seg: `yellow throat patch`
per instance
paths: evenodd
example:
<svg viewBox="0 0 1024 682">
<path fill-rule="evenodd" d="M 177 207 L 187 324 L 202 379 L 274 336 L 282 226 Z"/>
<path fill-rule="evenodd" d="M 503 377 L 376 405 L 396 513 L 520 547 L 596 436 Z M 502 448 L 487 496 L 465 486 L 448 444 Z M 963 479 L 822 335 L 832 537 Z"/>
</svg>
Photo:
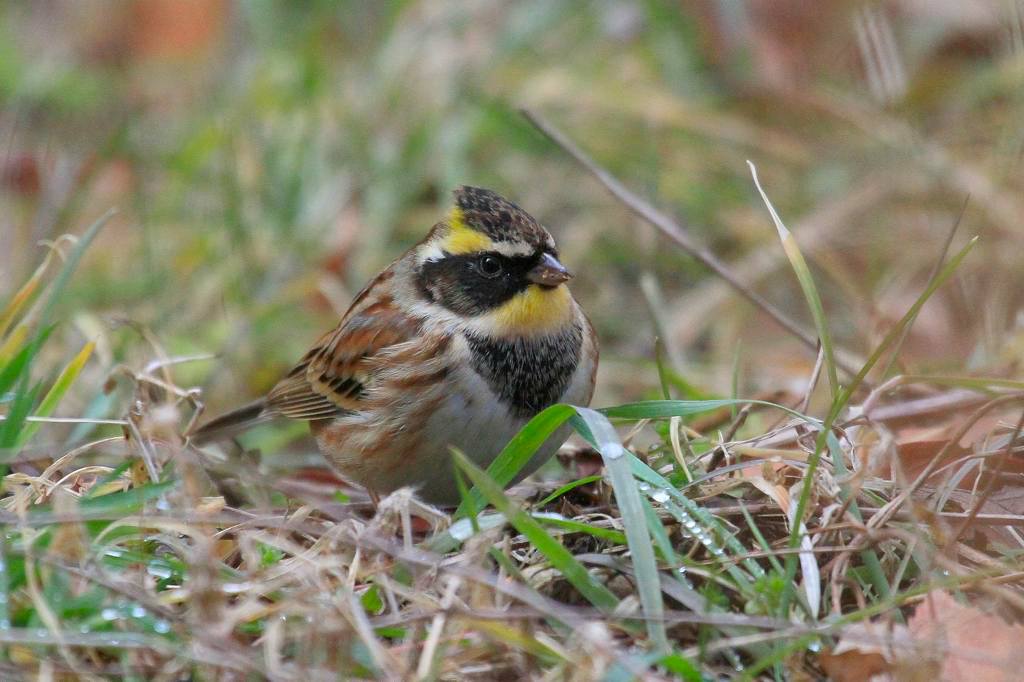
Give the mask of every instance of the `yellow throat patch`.
<svg viewBox="0 0 1024 682">
<path fill-rule="evenodd" d="M 483 317 L 496 334 L 539 334 L 555 330 L 567 324 L 572 317 L 572 299 L 568 287 L 563 284 L 553 289 L 546 289 L 536 284 L 531 284 L 527 288 L 493 311 Z"/>
<path fill-rule="evenodd" d="M 491 239 L 481 232 L 469 227 L 464 221 L 461 208 L 455 207 L 451 211 L 448 218 L 449 232 L 440 243 L 440 247 L 446 252 L 455 255 L 459 255 L 492 250 L 494 245 Z"/>
</svg>

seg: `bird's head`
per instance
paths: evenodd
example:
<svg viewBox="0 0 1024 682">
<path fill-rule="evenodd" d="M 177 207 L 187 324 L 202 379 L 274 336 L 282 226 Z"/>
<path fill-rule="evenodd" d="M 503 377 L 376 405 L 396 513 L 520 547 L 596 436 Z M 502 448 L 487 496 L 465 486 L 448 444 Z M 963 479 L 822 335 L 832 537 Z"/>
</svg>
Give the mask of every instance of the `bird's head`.
<svg viewBox="0 0 1024 682">
<path fill-rule="evenodd" d="M 572 299 L 565 284 L 572 276 L 559 260 L 554 240 L 545 228 L 521 208 L 490 190 L 464 186 L 454 191 L 454 204 L 446 219 L 437 225 L 417 251 L 417 273 L 419 290 L 431 301 L 462 317 L 472 318 L 474 326 L 497 335 L 526 335 L 553 331 L 572 320 Z"/>
</svg>

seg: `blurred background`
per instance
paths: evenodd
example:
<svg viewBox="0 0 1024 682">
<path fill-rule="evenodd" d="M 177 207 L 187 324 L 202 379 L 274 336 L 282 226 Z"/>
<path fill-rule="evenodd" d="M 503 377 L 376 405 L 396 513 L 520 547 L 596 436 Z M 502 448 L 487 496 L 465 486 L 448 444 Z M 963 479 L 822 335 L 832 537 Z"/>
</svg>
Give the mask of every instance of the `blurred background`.
<svg viewBox="0 0 1024 682">
<path fill-rule="evenodd" d="M 802 391 L 815 356 L 615 199 L 518 113 L 525 106 L 550 119 L 629 187 L 684 224 L 757 291 L 811 328 L 806 305 L 746 165 L 753 160 L 767 192 L 812 264 L 838 345 L 864 358 L 921 292 L 966 199 L 970 196 L 954 249 L 975 233 L 983 238 L 957 276 L 926 306 L 904 348 L 897 370 L 1015 375 L 1024 351 L 1024 180 L 1024 2 L 1020 0 L 633 0 L 311 2 L 198 0 L 41 1 L 0 3 L 0 301 L 9 297 L 47 254 L 41 242 L 81 231 L 111 207 L 118 208 L 74 278 L 48 353 L 71 355 L 88 339 L 98 340 L 97 353 L 62 413 L 118 414 L 125 397 L 95 395 L 117 365 L 140 369 L 157 356 L 217 355 L 175 366 L 178 385 L 200 387 L 215 412 L 266 391 L 320 333 L 332 327 L 364 280 L 421 238 L 444 213 L 452 188 L 464 183 L 490 187 L 511 198 L 550 227 L 577 279 L 573 288 L 597 327 L 604 350 L 596 405 L 659 395 L 654 338 L 663 337 L 680 395 Z"/>
</svg>

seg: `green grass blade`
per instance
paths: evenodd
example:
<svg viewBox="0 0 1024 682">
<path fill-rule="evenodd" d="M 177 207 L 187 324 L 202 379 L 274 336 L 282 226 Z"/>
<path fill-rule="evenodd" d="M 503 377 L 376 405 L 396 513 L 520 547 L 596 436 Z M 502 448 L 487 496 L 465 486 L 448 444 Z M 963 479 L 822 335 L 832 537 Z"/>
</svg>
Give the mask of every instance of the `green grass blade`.
<svg viewBox="0 0 1024 682">
<path fill-rule="evenodd" d="M 456 463 L 490 504 L 503 514 L 510 524 L 530 541 L 533 546 L 545 556 L 554 568 L 594 606 L 609 612 L 615 609 L 620 601 L 605 586 L 594 578 L 587 570 L 561 543 L 546 532 L 540 523 L 510 501 L 504 494 L 501 486 L 463 454 L 457 452 L 453 454 Z"/>
<path fill-rule="evenodd" d="M 22 347 L 28 337 L 29 327 L 25 325 L 18 325 L 0 344 L 0 367 L 5 367 L 18 349 Z"/>
<path fill-rule="evenodd" d="M 50 250 L 43 261 L 0 312 L 0 340 L 4 337 L 11 324 L 15 321 L 26 307 L 42 289 L 42 278 L 55 251 Z"/>
<path fill-rule="evenodd" d="M 662 393 L 662 397 L 667 400 L 671 399 L 670 381 L 667 372 L 667 362 L 665 346 L 663 341 L 660 337 L 655 339 L 655 361 Z"/>
<path fill-rule="evenodd" d="M 756 168 L 752 162 L 748 162 L 755 185 L 768 209 L 779 235 L 784 250 L 796 275 L 812 315 L 822 348 L 831 394 L 834 399 L 840 390 L 832 340 L 822 302 L 808 265 L 794 237 L 782 221 L 760 183 Z"/>
<path fill-rule="evenodd" d="M 86 251 L 99 232 L 116 213 L 113 209 L 108 211 L 91 225 L 77 240 L 77 242 L 50 287 L 47 299 L 40 313 L 40 325 L 46 325 L 63 291 Z"/>
<path fill-rule="evenodd" d="M 96 343 L 89 341 L 63 370 L 42 400 L 34 415 L 42 418 L 50 416 L 78 376 L 91 355 Z M 25 445 L 41 426 L 41 422 L 28 422 L 24 427 L 15 444 L 15 450 L 18 450 Z"/>
<path fill-rule="evenodd" d="M 577 413 L 587 424 L 595 438 L 611 480 L 615 497 L 625 529 L 640 600 L 646 619 L 645 623 L 649 638 L 657 651 L 667 652 L 669 648 L 664 620 L 664 609 L 658 572 L 651 539 L 647 529 L 647 520 L 637 485 L 631 470 L 630 457 L 622 445 L 617 432 L 605 416 L 590 408 L 577 408 Z"/>
<path fill-rule="evenodd" d="M 965 198 L 960 210 L 951 228 L 943 242 L 937 261 L 935 262 L 929 275 L 929 282 L 935 278 L 940 270 L 955 236 L 965 216 L 970 198 L 969 193 Z M 903 330 L 900 336 L 894 343 L 889 358 L 880 374 L 883 378 L 889 375 L 891 370 L 898 361 L 902 347 L 909 335 L 913 322 L 912 320 Z"/>
<path fill-rule="evenodd" d="M 702 543 L 718 563 L 726 556 L 726 549 L 739 555 L 747 552 L 746 548 L 719 520 L 688 498 L 665 478 L 631 453 L 627 453 L 632 475 L 653 487 L 646 494 L 653 499 L 660 491 L 668 495 L 669 499 L 658 501 L 688 532 Z M 737 583 L 737 588 L 752 598 L 757 597 L 753 592 L 754 577 L 759 578 L 764 577 L 764 570 L 752 559 L 746 559 L 742 562 L 750 572 L 749 574 L 731 562 L 725 564 L 724 569 Z M 582 437 L 597 448 L 599 443 L 586 421 L 577 415 L 572 421 L 574 427 Z M 687 401 L 650 401 L 654 403 Z M 707 401 L 728 403 L 732 401 Z M 638 403 L 637 405 L 647 405 L 650 403 Z M 801 418 L 813 422 L 805 417 Z"/>
<path fill-rule="evenodd" d="M 546 440 L 575 413 L 572 406 L 558 404 L 547 408 L 532 418 L 504 448 L 487 469 L 488 476 L 502 488 L 510 482 Z M 470 495 L 474 506 L 480 508 L 483 498 L 479 490 L 470 490 Z M 464 500 L 454 514 L 454 518 L 463 518 L 469 511 L 469 506 Z"/>
<path fill-rule="evenodd" d="M 38 392 L 38 387 L 31 388 L 30 378 L 32 362 L 52 330 L 49 320 L 63 291 L 87 249 L 102 227 L 108 222 L 114 211 L 109 211 L 90 226 L 78 240 L 50 287 L 48 295 L 39 313 L 36 331 L 32 339 L 13 360 L 0 370 L 0 394 L 4 393 L 10 386 L 17 382 L 13 403 L 0 430 L 0 448 L 5 449 L 0 454 L 0 462 L 5 462 L 11 454 L 11 450 L 20 438 L 20 430 Z"/>
<path fill-rule="evenodd" d="M 40 389 L 38 385 L 32 387 L 20 388 L 15 395 L 6 414 L 0 424 L 0 464 L 6 463 L 16 452 L 14 445 L 30 413 Z"/>
<path fill-rule="evenodd" d="M 10 591 L 11 587 L 10 572 L 10 562 L 8 558 L 8 539 L 9 533 L 3 531 L 0 535 L 0 630 L 4 630 L 9 629 L 11 625 L 10 612 Z M 0 659 L 7 656 L 6 648 L 0 647 Z"/>
<path fill-rule="evenodd" d="M 542 507 L 561 496 L 575 489 L 584 485 L 602 480 L 604 476 L 598 475 L 592 475 L 572 481 L 558 488 L 543 499 L 536 503 L 535 507 Z"/>
<path fill-rule="evenodd" d="M 851 382 L 844 390 L 837 404 L 831 409 L 833 420 L 844 407 L 863 381 L 866 376 L 874 367 L 888 350 L 901 336 L 904 330 L 917 316 L 920 310 L 930 298 L 952 275 L 977 243 L 979 237 L 975 236 L 944 266 L 940 272 L 930 283 L 909 309 L 886 335 L 858 373 Z"/>
<path fill-rule="evenodd" d="M 740 402 L 750 402 L 727 399 L 712 399 L 710 400 L 669 400 L 641 401 L 602 409 L 599 411 L 607 417 L 634 420 L 645 419 L 668 418 L 676 416 L 688 416 L 734 405 Z"/>
<path fill-rule="evenodd" d="M 737 554 L 746 553 L 747 549 L 715 517 L 684 495 L 666 479 L 648 465 L 636 457 L 630 458 L 633 475 L 652 486 L 650 496 L 660 491 L 667 493 L 670 499 L 663 503 L 666 509 L 677 518 L 689 532 L 693 526 L 699 526 L 705 533 L 701 541 L 716 560 L 724 555 L 726 549 Z M 743 561 L 750 574 L 756 577 L 764 577 L 764 571 L 752 558 Z M 738 582 L 751 583 L 750 577 L 737 568 L 726 568 Z"/>
<path fill-rule="evenodd" d="M 667 655 L 659 659 L 658 664 L 662 666 L 678 678 L 687 682 L 700 682 L 706 679 L 698 666 L 678 652 Z"/>
<path fill-rule="evenodd" d="M 478 517 L 480 511 L 478 502 L 472 497 L 470 487 L 466 481 L 464 475 L 458 467 L 454 467 L 453 471 L 460 499 L 460 503 L 459 508 L 464 508 L 469 519 L 474 535 L 480 532 Z M 454 453 L 459 449 L 450 446 Z"/>
<path fill-rule="evenodd" d="M 656 512 L 649 501 L 646 497 L 641 497 L 641 501 L 643 505 L 646 523 L 656 548 L 670 568 L 676 568 L 681 564 L 675 552 L 670 539 Z"/>
<path fill-rule="evenodd" d="M 157 499 L 177 485 L 177 481 L 169 480 L 167 481 L 150 483 L 126 490 L 93 497 L 83 498 L 79 501 L 79 510 L 84 513 L 95 514 L 109 514 L 113 516 L 125 516 L 140 511 L 147 502 Z"/>
<path fill-rule="evenodd" d="M 628 543 L 627 537 L 622 533 L 616 530 L 608 528 L 601 528 L 553 514 L 545 513 L 534 513 L 530 516 L 542 523 L 570 532 L 587 534 L 593 537 L 613 543 L 622 545 Z"/>
<path fill-rule="evenodd" d="M 672 400 L 642 401 L 606 408 L 602 408 L 598 411 L 610 418 L 634 420 L 645 419 L 664 419 L 679 416 L 689 416 L 725 407 L 748 405 L 759 405 L 780 410 L 806 423 L 814 429 L 821 428 L 821 422 L 783 405 L 766 401 L 746 399 L 713 399 L 711 400 Z"/>
<path fill-rule="evenodd" d="M 882 565 L 874 549 L 869 548 L 860 553 L 861 559 L 868 573 L 868 579 L 881 598 L 889 598 L 891 590 Z M 844 453 L 838 439 L 831 431 L 827 436 L 826 443 L 834 465 L 834 474 L 836 479 L 845 481 L 848 477 L 849 472 L 844 459 Z M 863 522 L 863 517 L 849 483 L 842 483 L 840 487 L 840 499 L 847 504 L 850 515 L 859 522 Z"/>
<path fill-rule="evenodd" d="M 908 310 L 887 334 L 849 385 L 845 387 L 833 403 L 816 440 L 815 450 L 808 459 L 808 465 L 794 515 L 794 519 L 803 519 L 809 502 L 815 474 L 823 452 L 827 445 L 827 437 L 839 416 L 866 376 L 885 353 L 902 335 L 903 331 L 917 316 L 920 310 L 933 294 L 940 287 L 949 279 L 978 241 L 978 237 L 974 237 L 959 251 L 929 284 Z M 786 559 L 787 582 L 780 615 L 784 615 L 792 596 L 793 582 L 796 573 L 797 555 L 789 555 Z M 790 549 L 799 546 L 801 536 L 798 524 L 793 524 L 788 541 Z"/>
<path fill-rule="evenodd" d="M 27 376 L 29 368 L 33 359 L 52 331 L 52 326 L 45 329 L 29 343 L 21 348 L 11 359 L 8 363 L 0 367 L 0 398 L 18 381 L 23 377 Z"/>
</svg>

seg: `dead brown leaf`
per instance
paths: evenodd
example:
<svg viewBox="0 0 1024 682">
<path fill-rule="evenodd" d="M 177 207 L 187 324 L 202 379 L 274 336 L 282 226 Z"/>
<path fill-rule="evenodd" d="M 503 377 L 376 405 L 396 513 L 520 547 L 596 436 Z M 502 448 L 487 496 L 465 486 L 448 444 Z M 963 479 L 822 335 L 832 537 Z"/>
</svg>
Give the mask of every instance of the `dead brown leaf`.
<svg viewBox="0 0 1024 682">
<path fill-rule="evenodd" d="M 820 657 L 821 664 L 830 679 L 836 682 L 859 682 L 867 680 L 878 682 L 893 680 L 892 673 L 900 660 L 899 646 L 905 647 L 909 637 L 906 627 L 902 626 L 891 627 L 883 622 L 863 622 L 854 624 L 844 629 L 843 634 L 836 646 L 829 652 L 824 652 Z"/>
<path fill-rule="evenodd" d="M 978 608 L 960 603 L 947 592 L 936 591 L 929 594 L 917 607 L 907 626 L 889 626 L 883 622 L 857 623 L 845 629 L 837 645 L 820 657 L 822 666 L 831 679 L 841 682 L 860 680 L 910 682 L 970 680 L 974 682 L 1009 682 L 1020 679 L 1024 664 L 1024 626 L 1007 622 Z"/>
<path fill-rule="evenodd" d="M 977 608 L 959 603 L 948 592 L 932 592 L 917 608 L 907 627 L 915 642 L 916 656 L 904 661 L 904 667 L 911 664 L 918 665 L 923 657 L 939 665 L 941 680 L 971 680 L 975 682 L 1009 682 L 1019 680 L 1024 666 L 1024 626 L 1007 623 L 999 617 L 988 614 Z"/>
</svg>

